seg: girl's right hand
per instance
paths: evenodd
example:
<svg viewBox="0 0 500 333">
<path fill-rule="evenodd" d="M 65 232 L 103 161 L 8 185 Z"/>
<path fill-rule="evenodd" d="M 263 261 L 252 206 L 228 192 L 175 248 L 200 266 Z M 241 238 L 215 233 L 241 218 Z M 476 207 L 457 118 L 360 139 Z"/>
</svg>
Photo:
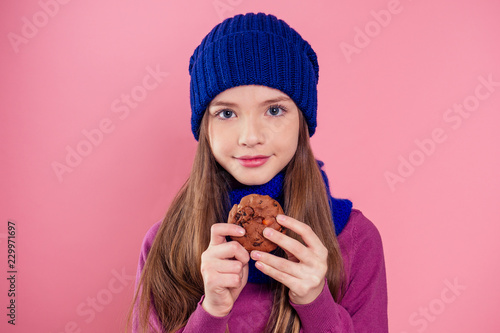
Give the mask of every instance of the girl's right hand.
<svg viewBox="0 0 500 333">
<path fill-rule="evenodd" d="M 214 316 L 224 316 L 228 314 L 232 308 L 241 291 L 247 282 L 248 276 L 248 262 L 250 258 L 248 252 L 242 245 L 235 241 L 226 242 L 226 236 L 241 236 L 245 234 L 245 229 L 237 225 L 225 223 L 215 223 L 211 228 L 211 238 L 209 246 L 203 253 L 201 257 L 201 273 L 203 278 L 205 295 L 201 306 L 209 313 Z"/>
</svg>

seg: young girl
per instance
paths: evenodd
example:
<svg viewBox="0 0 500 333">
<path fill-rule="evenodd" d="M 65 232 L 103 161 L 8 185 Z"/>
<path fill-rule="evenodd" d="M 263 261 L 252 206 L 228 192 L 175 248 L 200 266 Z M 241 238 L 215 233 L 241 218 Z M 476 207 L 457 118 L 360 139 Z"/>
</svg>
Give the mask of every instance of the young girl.
<svg viewBox="0 0 500 333">
<path fill-rule="evenodd" d="M 283 21 L 271 15 L 249 13 L 230 18 L 217 25 L 203 40 L 190 59 L 192 126 L 193 135 L 199 142 L 191 174 L 173 201 L 164 219 L 151 227 L 144 239 L 140 255 L 133 309 L 133 332 L 280 332 L 387 332 L 387 295 L 385 269 L 381 238 L 375 226 L 347 200 L 333 198 L 330 194 L 328 181 L 321 162 L 314 159 L 309 140 L 316 128 L 318 65 L 316 54 L 308 43 Z M 278 215 L 278 222 L 288 230 L 286 236 L 267 227 L 263 235 L 278 245 L 278 249 L 270 253 L 255 251 L 248 253 L 239 243 L 230 240 L 229 236 L 242 236 L 246 230 L 236 225 L 226 223 L 229 209 L 244 196 L 251 193 L 269 195 L 281 203 L 286 215 Z"/>
</svg>

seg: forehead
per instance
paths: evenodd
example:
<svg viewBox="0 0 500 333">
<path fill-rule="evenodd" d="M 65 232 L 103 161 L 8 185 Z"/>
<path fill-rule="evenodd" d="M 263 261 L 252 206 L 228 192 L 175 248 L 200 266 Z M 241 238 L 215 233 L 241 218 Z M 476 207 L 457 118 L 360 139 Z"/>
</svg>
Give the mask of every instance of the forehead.
<svg viewBox="0 0 500 333">
<path fill-rule="evenodd" d="M 230 88 L 218 94 L 211 102 L 209 106 L 216 106 L 221 104 L 225 105 L 229 103 L 235 104 L 239 102 L 250 101 L 264 101 L 269 100 L 292 101 L 288 95 L 281 91 L 277 89 L 271 88 L 266 86 L 256 85 L 244 85 Z"/>
</svg>

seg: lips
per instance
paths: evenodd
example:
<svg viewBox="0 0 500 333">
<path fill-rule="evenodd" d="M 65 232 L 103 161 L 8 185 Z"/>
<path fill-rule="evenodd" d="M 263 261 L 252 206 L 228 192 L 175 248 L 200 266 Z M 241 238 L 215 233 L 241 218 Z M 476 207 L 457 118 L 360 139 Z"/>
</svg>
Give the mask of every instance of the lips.
<svg viewBox="0 0 500 333">
<path fill-rule="evenodd" d="M 253 168 L 254 167 L 258 167 L 266 163 L 269 158 L 269 156 L 258 155 L 256 156 L 245 156 L 237 157 L 237 159 L 242 166 L 247 167 Z"/>
</svg>

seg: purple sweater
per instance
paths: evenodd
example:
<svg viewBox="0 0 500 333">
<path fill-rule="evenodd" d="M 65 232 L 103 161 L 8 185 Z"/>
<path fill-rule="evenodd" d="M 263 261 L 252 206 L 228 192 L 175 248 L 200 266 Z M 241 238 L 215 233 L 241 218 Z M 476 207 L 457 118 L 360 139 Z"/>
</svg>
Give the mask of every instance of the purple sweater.
<svg viewBox="0 0 500 333">
<path fill-rule="evenodd" d="M 336 332 L 340 333 L 355 332 L 379 333 L 388 332 L 387 303 L 387 291 L 385 267 L 381 237 L 375 226 L 358 209 L 353 209 L 347 224 L 338 237 L 341 252 L 344 262 L 347 279 L 347 287 L 345 295 L 340 303 L 335 302 L 326 283 L 322 292 L 312 303 L 304 305 L 291 304 L 298 314 L 302 326 L 300 332 L 305 333 Z M 196 309 L 191 315 L 186 326 L 177 333 L 198 333 L 202 332 L 219 333 L 225 332 L 227 326 L 230 332 L 245 333 L 262 332 L 267 322 L 272 304 L 272 296 L 271 292 L 266 284 L 247 283 L 240 294 L 229 314 L 223 317 L 215 317 L 206 312 L 201 305 L 202 297 Z M 150 228 L 144 239 L 140 255 L 136 283 L 136 287 L 150 249 L 161 222 L 158 222 Z M 155 310 L 150 317 L 151 324 L 160 332 L 164 332 L 161 328 Z M 134 318 L 133 332 L 139 332 L 136 318 Z"/>
</svg>

